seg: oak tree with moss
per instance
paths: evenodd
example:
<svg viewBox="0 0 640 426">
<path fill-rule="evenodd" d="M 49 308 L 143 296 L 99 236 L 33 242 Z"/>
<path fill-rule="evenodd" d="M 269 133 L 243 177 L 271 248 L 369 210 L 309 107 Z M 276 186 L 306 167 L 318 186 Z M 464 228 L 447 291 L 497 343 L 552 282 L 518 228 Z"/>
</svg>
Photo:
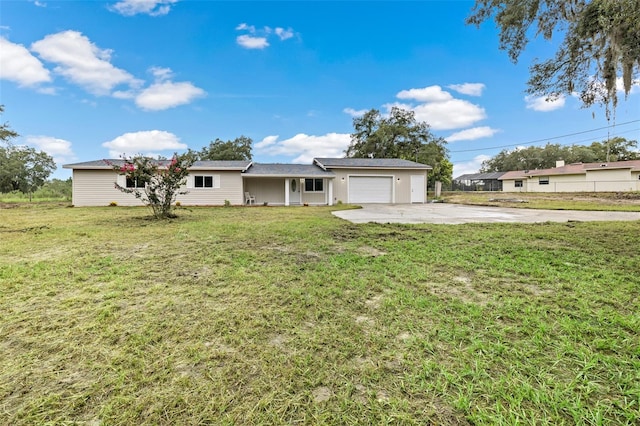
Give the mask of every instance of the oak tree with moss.
<svg viewBox="0 0 640 426">
<path fill-rule="evenodd" d="M 527 92 L 532 95 L 545 96 L 549 99 L 577 93 L 585 107 L 598 103 L 605 105 L 608 119 L 612 108 L 616 108 L 618 101 L 618 85 L 620 81 L 626 97 L 640 74 L 640 0 L 477 0 L 466 23 L 478 26 L 493 18 L 500 32 L 500 49 L 506 50 L 512 61 L 516 62 L 532 37 L 542 37 L 548 40 L 560 35 L 562 40 L 553 58 L 531 65 Z"/>
</svg>

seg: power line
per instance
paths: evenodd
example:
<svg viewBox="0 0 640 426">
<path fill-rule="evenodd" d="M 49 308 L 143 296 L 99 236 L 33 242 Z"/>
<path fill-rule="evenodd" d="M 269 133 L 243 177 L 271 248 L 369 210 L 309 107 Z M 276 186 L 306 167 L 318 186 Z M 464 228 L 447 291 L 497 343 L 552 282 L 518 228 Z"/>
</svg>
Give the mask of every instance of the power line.
<svg viewBox="0 0 640 426">
<path fill-rule="evenodd" d="M 553 137 L 544 138 L 526 142 L 512 144 L 499 146 L 478 148 L 462 150 L 450 151 L 448 152 L 453 153 L 458 153 L 467 152 L 484 151 L 488 150 L 506 148 L 532 144 L 558 139 L 589 133 L 600 130 L 607 129 L 617 126 L 621 126 L 638 122 L 640 122 L 640 119 L 630 121 L 602 127 L 584 131 L 567 134 Z"/>
<path fill-rule="evenodd" d="M 594 137 L 593 137 L 569 142 L 558 144 L 562 146 L 573 145 L 577 145 L 583 142 L 593 142 Z M 609 135 L 612 137 L 617 137 L 621 135 L 633 132 L 640 130 L 640 128 L 636 128 L 617 133 Z M 466 159 L 457 160 L 458 163 L 463 162 L 467 162 L 474 161 L 476 158 L 472 158 Z M 607 136 L 608 135 L 604 135 L 600 137 L 596 137 L 594 139 L 599 139 L 606 140 Z M 464 152 L 462 151 L 456 151 L 459 152 Z M 489 147 L 485 149 L 490 149 Z"/>
</svg>

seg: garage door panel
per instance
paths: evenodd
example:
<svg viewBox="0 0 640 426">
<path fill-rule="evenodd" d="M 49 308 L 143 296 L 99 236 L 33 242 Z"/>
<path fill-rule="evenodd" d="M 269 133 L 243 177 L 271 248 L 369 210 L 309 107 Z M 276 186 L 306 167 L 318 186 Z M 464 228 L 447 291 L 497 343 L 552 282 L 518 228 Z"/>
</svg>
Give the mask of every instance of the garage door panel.
<svg viewBox="0 0 640 426">
<path fill-rule="evenodd" d="M 349 203 L 393 203 L 393 178 L 389 176 L 351 176 L 349 179 Z"/>
</svg>

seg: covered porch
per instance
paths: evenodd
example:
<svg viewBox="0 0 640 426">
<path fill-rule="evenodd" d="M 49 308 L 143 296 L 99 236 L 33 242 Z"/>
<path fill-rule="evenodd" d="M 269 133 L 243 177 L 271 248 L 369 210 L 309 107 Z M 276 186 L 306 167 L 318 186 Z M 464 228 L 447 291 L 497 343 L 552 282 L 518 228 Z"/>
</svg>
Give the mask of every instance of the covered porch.
<svg viewBox="0 0 640 426">
<path fill-rule="evenodd" d="M 333 205 L 333 183 L 336 175 L 332 172 L 325 171 L 313 165 L 281 164 L 253 164 L 243 175 L 243 190 L 245 194 L 245 204 L 294 206 L 295 205 Z"/>
</svg>

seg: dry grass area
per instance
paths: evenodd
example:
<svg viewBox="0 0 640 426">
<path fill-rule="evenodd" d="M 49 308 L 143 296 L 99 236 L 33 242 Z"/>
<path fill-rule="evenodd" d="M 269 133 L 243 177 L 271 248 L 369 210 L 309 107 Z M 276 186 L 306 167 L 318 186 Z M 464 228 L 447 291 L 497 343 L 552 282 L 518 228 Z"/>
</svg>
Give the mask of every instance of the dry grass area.
<svg viewBox="0 0 640 426">
<path fill-rule="evenodd" d="M 507 207 L 560 210 L 625 211 L 640 211 L 640 192 L 584 193 L 515 193 L 493 192 L 444 192 L 441 198 L 444 202 L 462 204 Z"/>
<path fill-rule="evenodd" d="M 197 425 L 268 424 L 537 425 L 541 424 L 638 425 L 640 418 L 640 222 L 434 225 L 350 224 L 331 215 L 331 207 L 182 208 L 177 219 L 154 222 L 143 208 L 67 208 L 54 205 L 22 205 L 0 212 L 0 425 Z"/>
</svg>

